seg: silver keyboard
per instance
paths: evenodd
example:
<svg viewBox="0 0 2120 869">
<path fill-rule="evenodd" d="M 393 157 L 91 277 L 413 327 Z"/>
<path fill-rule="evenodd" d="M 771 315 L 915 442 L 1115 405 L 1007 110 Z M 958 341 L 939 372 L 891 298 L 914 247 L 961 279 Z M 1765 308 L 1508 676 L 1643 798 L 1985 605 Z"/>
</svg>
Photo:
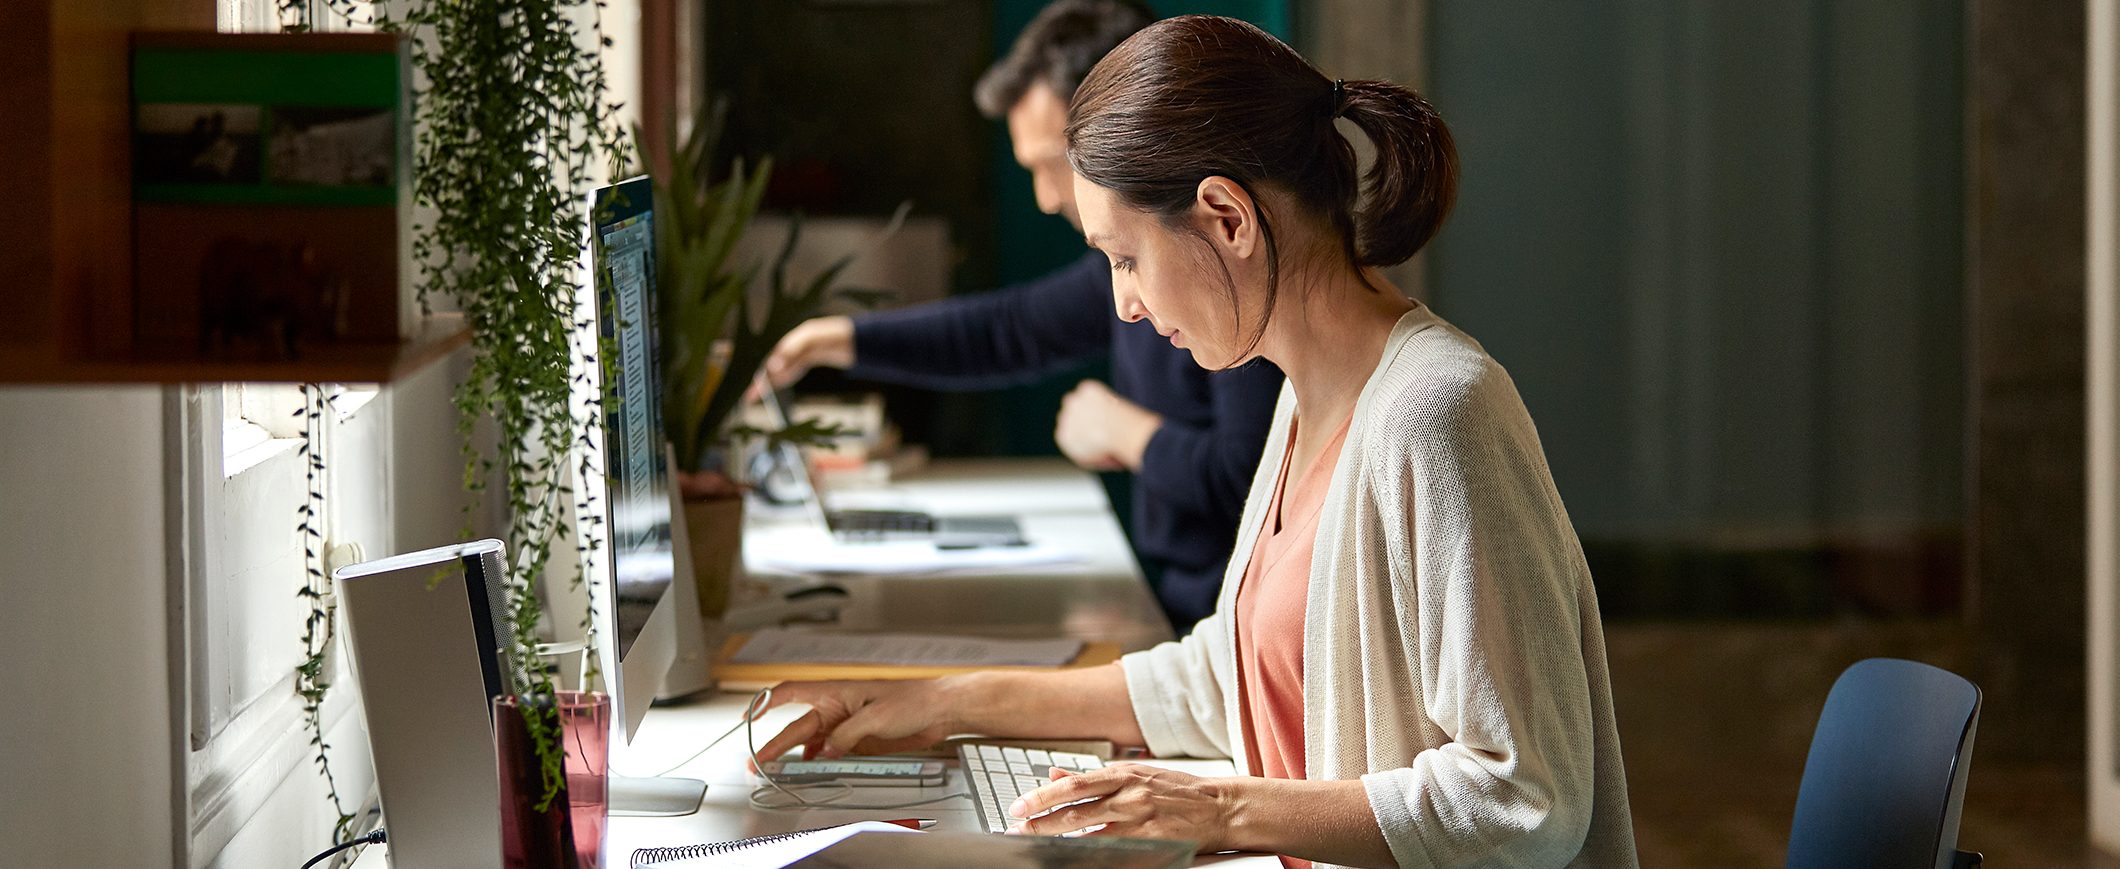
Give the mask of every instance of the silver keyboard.
<svg viewBox="0 0 2120 869">
<path fill-rule="evenodd" d="M 964 775 L 989 831 L 996 833 L 1004 832 L 1018 820 L 1008 817 L 1007 808 L 1021 795 L 1049 783 L 1049 768 L 1056 766 L 1073 771 L 1085 771 L 1101 768 L 1105 763 L 1095 756 L 1000 745 L 967 743 L 959 746 Z"/>
</svg>

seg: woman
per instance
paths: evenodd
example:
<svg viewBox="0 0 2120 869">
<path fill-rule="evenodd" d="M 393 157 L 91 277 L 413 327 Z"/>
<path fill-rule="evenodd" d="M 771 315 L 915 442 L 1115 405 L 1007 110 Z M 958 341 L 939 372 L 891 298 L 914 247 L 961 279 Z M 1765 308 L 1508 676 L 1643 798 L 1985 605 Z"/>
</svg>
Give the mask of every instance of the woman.
<svg viewBox="0 0 2120 869">
<path fill-rule="evenodd" d="M 1208 850 L 1275 851 L 1289 864 L 1633 866 L 1636 859 L 1594 589 L 1529 418 L 1506 373 L 1474 342 L 1395 289 L 1377 269 L 1409 259 L 1439 228 L 1455 197 L 1456 157 L 1447 127 L 1422 98 L 1386 81 L 1331 82 L 1274 37 L 1233 19 L 1191 15 L 1155 23 L 1113 50 L 1081 85 L 1069 116 L 1069 153 L 1085 236 L 1111 260 L 1119 316 L 1149 322 L 1206 368 L 1227 368 L 1263 356 L 1288 375 L 1216 613 L 1186 636 L 1098 669 L 1059 673 L 986 673 L 914 683 L 791 683 L 772 696 L 813 706 L 760 754 L 902 751 L 962 732 L 1007 737 L 1101 737 L 1171 756 L 1232 756 L 1242 775 L 1210 779 L 1128 763 L 1076 775 L 1062 773 L 1013 807 L 1023 833 L 1054 834 L 1103 824 L 1099 834 L 1192 839 Z M 1378 154 L 1359 208 L 1354 154 L 1334 119 L 1346 118 L 1370 137 Z"/>
</svg>

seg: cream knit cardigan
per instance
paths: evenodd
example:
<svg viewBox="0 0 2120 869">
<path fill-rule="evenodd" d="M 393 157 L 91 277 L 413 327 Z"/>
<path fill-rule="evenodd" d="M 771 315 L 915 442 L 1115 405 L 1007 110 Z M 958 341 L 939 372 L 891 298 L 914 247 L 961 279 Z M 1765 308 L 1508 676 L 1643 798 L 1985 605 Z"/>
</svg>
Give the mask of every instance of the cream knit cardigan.
<svg viewBox="0 0 2120 869">
<path fill-rule="evenodd" d="M 1304 643 L 1306 777 L 1315 780 L 1362 778 L 1376 820 L 1399 866 L 1636 866 L 1636 853 L 1596 598 L 1582 552 L 1550 476 L 1535 429 L 1510 379 L 1477 343 L 1421 306 L 1399 320 L 1360 396 L 1322 507 L 1309 583 Z M 1131 704 L 1150 749 L 1162 756 L 1229 757 L 1248 775 L 1237 703 L 1232 607 L 1284 457 L 1296 397 L 1284 386 L 1215 612 L 1187 636 L 1122 658 Z"/>
</svg>

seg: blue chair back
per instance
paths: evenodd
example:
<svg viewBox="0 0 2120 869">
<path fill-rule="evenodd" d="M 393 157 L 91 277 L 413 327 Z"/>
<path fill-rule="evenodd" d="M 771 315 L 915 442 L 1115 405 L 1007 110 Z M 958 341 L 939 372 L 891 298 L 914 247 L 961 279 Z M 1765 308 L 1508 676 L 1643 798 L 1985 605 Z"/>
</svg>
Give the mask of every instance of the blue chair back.
<svg viewBox="0 0 2120 869">
<path fill-rule="evenodd" d="M 1834 683 L 1815 731 L 1801 782 L 1785 865 L 1794 869 L 1948 869 L 1955 865 L 1977 865 L 1978 855 L 1959 856 L 1956 844 L 1967 773 L 1981 704 L 1981 691 L 1969 681 L 1948 671 L 1912 661 L 1878 658 L 1852 664 Z"/>
</svg>

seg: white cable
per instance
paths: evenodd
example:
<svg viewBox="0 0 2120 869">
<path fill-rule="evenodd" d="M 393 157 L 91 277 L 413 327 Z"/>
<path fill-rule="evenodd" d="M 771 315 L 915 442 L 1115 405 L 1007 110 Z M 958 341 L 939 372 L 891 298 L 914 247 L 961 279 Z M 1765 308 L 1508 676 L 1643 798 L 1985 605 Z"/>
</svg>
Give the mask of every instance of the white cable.
<svg viewBox="0 0 2120 869">
<path fill-rule="evenodd" d="M 559 656 L 578 652 L 581 656 L 578 663 L 579 688 L 584 693 L 590 692 L 589 675 L 589 662 L 592 649 L 586 639 L 553 643 L 541 643 L 533 646 L 533 654 L 541 658 L 554 658 Z"/>
<path fill-rule="evenodd" d="M 752 706 L 746 706 L 744 718 L 720 735 L 716 737 L 686 759 L 660 772 L 644 777 L 647 778 L 661 778 L 679 770 L 696 760 L 740 728 L 746 728 L 751 722 Z M 754 696 L 753 706 L 758 702 Z"/>
</svg>

